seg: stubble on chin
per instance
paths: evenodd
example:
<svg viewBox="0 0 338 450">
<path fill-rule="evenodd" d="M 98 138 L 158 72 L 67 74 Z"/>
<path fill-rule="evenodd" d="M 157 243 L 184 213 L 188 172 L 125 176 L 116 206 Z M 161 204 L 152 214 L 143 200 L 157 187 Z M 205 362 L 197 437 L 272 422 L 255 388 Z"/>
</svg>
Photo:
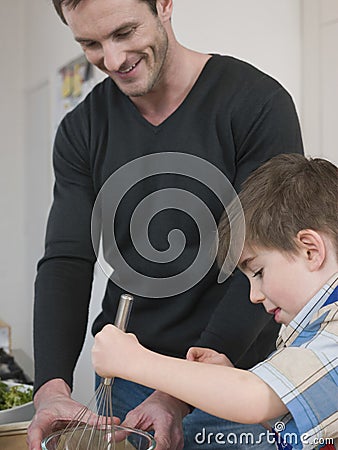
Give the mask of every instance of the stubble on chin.
<svg viewBox="0 0 338 450">
<path fill-rule="evenodd" d="M 131 98 L 138 98 L 146 95 L 150 93 L 159 85 L 165 71 L 165 67 L 168 62 L 168 55 L 169 41 L 167 33 L 160 21 L 158 25 L 159 35 L 158 33 L 159 38 L 156 45 L 152 48 L 153 58 L 152 58 L 146 53 L 140 54 L 142 57 L 140 63 L 144 65 L 145 74 L 143 76 L 143 80 L 141 75 L 139 80 L 121 81 L 116 77 L 106 72 L 107 74 L 117 86 L 123 94 Z"/>
<path fill-rule="evenodd" d="M 140 97 L 148 94 L 154 90 L 159 84 L 162 78 L 165 71 L 165 66 L 167 62 L 168 50 L 169 46 L 169 42 L 167 33 L 161 23 L 159 23 L 159 28 L 161 37 L 160 41 L 161 45 L 154 49 L 154 63 L 153 67 L 149 67 L 148 72 L 148 79 L 146 84 L 143 88 L 135 89 L 133 93 L 129 92 L 128 97 Z M 147 66 L 148 58 L 147 54 L 144 58 L 144 62 Z"/>
</svg>

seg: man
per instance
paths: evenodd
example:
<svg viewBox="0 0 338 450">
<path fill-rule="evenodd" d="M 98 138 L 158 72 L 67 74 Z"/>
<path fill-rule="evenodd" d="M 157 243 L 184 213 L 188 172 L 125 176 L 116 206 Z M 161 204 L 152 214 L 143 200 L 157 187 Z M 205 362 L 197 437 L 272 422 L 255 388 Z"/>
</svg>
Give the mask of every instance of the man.
<svg viewBox="0 0 338 450">
<path fill-rule="evenodd" d="M 58 131 L 54 151 L 55 185 L 54 200 L 48 223 L 45 254 L 38 267 L 35 306 L 35 398 L 36 414 L 29 431 L 30 450 L 37 449 L 42 436 L 49 433 L 54 420 L 72 418 L 79 406 L 70 397 L 73 371 L 84 339 L 95 255 L 90 230 L 92 209 L 101 188 L 123 168 L 136 161 L 136 169 L 126 172 L 133 179 L 124 204 L 117 207 L 114 232 L 123 259 L 134 269 L 135 277 L 120 268 L 116 252 L 110 252 L 111 241 L 103 234 L 104 250 L 114 270 L 114 278 L 109 282 L 100 314 L 92 326 L 95 334 L 114 319 L 119 296 L 124 290 L 136 296 L 128 330 L 136 334 L 143 345 L 165 354 L 183 358 L 188 348 L 193 345 L 212 348 L 226 354 L 236 366 L 247 368 L 261 360 L 272 350 L 278 329 L 261 308 L 251 309 L 248 301 L 248 284 L 238 272 L 223 284 L 218 284 L 216 263 L 194 283 L 168 287 L 175 274 L 186 274 L 204 241 L 199 242 L 200 209 L 194 199 L 201 197 L 217 222 L 224 208 L 199 181 L 212 163 L 215 173 L 221 170 L 237 190 L 250 173 L 264 161 L 281 152 L 303 152 L 297 117 L 290 97 L 276 81 L 249 65 L 232 58 L 203 54 L 185 48 L 176 41 L 171 24 L 172 0 L 53 0 L 55 7 L 82 47 L 88 60 L 108 75 L 107 79 L 95 88 L 85 101 L 65 118 Z M 196 449 L 196 435 L 205 429 L 209 432 L 251 432 L 257 434 L 262 430 L 219 420 L 167 395 L 116 379 L 114 385 L 114 414 L 122 419 L 127 414 L 124 424 L 134 427 L 154 430 L 158 450 L 182 449 Z M 148 197 L 150 217 L 147 230 L 155 255 L 153 259 L 140 256 L 134 248 L 144 243 L 142 233 L 129 237 L 134 211 Z M 183 213 L 149 194 L 155 191 L 169 191 L 174 186 L 180 193 L 188 191 L 195 194 L 183 202 Z M 172 249 L 171 232 L 179 229 L 186 239 L 184 251 L 175 253 L 176 258 L 157 259 Z M 151 168 L 158 155 L 162 156 L 159 173 L 146 176 Z M 196 176 L 184 176 L 183 164 L 189 173 L 197 164 Z M 196 214 L 198 227 L 191 219 L 190 213 Z M 248 448 L 244 443 L 231 448 Z M 197 448 L 213 448 L 207 443 Z M 172 157 L 178 170 L 172 170 Z M 121 187 L 116 183 L 112 195 Z M 162 293 L 152 287 L 159 284 Z M 201 259 L 208 258 L 205 250 Z M 214 182 L 212 174 L 207 181 Z"/>
</svg>

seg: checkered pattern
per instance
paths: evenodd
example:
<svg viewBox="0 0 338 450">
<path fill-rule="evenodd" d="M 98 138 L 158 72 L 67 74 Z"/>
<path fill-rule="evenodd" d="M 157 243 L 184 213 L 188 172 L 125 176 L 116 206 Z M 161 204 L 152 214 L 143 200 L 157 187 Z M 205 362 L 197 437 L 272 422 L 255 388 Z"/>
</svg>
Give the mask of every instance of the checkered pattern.
<svg viewBox="0 0 338 450">
<path fill-rule="evenodd" d="M 291 413 L 274 420 L 271 424 L 285 443 L 289 443 L 291 448 L 307 450 L 323 448 L 326 438 L 335 438 L 335 446 L 338 450 L 338 286 L 338 273 L 323 286 L 323 287 L 308 303 L 288 326 L 283 326 L 277 341 L 277 350 L 266 360 L 252 368 L 251 371 L 261 378 L 276 392 Z"/>
</svg>

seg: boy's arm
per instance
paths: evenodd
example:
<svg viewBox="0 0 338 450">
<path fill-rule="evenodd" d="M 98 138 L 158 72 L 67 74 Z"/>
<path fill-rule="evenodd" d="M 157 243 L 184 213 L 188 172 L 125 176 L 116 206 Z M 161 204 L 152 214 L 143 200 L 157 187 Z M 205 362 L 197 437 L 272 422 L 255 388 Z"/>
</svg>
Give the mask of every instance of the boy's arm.
<svg viewBox="0 0 338 450">
<path fill-rule="evenodd" d="M 287 409 L 280 399 L 270 387 L 256 375 L 247 371 L 216 365 L 190 361 L 167 357 L 148 350 L 141 346 L 134 335 L 125 334 L 112 325 L 107 325 L 96 336 L 92 354 L 93 363 L 96 371 L 101 377 L 121 377 L 167 393 L 211 414 L 230 420 L 245 423 L 257 423 L 272 419 L 286 413 Z"/>
</svg>

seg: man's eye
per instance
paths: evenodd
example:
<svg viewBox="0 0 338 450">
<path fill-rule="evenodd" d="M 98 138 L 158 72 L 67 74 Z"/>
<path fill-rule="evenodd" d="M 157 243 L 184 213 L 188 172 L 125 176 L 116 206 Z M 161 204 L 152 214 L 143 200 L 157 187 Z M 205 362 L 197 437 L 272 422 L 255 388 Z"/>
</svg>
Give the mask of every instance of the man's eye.
<svg viewBox="0 0 338 450">
<path fill-rule="evenodd" d="M 87 48 L 92 48 L 96 46 L 98 44 L 95 42 L 89 42 L 91 41 L 87 42 L 81 43 L 82 48 L 86 49 Z"/>
<path fill-rule="evenodd" d="M 129 29 L 125 31 L 118 33 L 116 36 L 117 39 L 124 39 L 130 36 L 133 32 L 134 30 L 135 32 L 135 28 L 130 28 L 132 29 Z"/>
<path fill-rule="evenodd" d="M 116 36 L 119 38 L 122 38 L 127 37 L 130 33 L 130 31 L 122 33 L 120 33 Z"/>
<path fill-rule="evenodd" d="M 253 274 L 253 278 L 257 277 L 258 275 L 258 277 L 262 276 L 263 270 L 264 269 L 261 269 L 257 271 Z"/>
</svg>

